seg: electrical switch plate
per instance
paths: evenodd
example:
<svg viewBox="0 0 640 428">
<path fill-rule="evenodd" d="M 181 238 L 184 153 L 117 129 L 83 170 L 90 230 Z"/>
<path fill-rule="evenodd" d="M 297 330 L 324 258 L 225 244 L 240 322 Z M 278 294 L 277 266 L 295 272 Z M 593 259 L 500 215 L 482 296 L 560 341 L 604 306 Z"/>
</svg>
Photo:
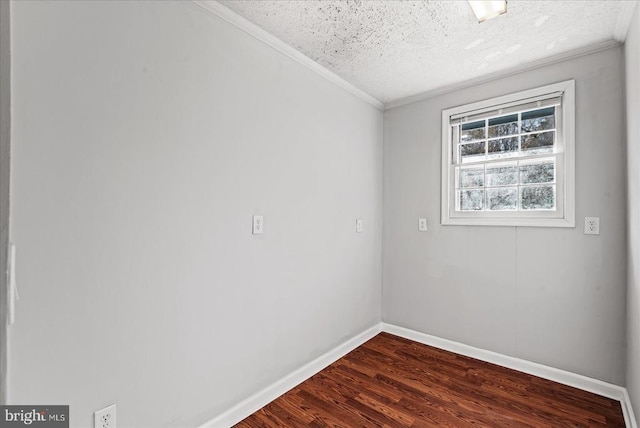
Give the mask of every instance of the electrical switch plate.
<svg viewBox="0 0 640 428">
<path fill-rule="evenodd" d="M 419 218 L 418 224 L 419 230 L 420 231 L 426 231 L 428 230 L 427 223 L 427 218 Z"/>
<path fill-rule="evenodd" d="M 356 232 L 358 233 L 362 233 L 363 229 L 363 224 L 362 219 L 358 219 L 360 218 L 356 219 Z"/>
<path fill-rule="evenodd" d="M 263 234 L 264 228 L 264 221 L 263 216 L 259 215 L 254 215 L 253 218 L 252 234 Z"/>
<path fill-rule="evenodd" d="M 597 235 L 599 235 L 599 217 L 585 217 L 584 226 L 584 234 Z"/>
<path fill-rule="evenodd" d="M 116 404 L 113 404 L 100 410 L 94 411 L 94 428 L 116 428 Z"/>
</svg>

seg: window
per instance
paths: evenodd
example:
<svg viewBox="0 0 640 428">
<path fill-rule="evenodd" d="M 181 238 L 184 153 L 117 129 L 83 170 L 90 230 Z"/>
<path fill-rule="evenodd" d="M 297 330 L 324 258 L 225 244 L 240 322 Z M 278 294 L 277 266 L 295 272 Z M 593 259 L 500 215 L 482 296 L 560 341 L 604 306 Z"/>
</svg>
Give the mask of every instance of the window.
<svg viewBox="0 0 640 428">
<path fill-rule="evenodd" d="M 442 225 L 479 225 L 575 227 L 574 197 L 574 80 L 547 86 L 444 110 L 442 120 Z"/>
</svg>

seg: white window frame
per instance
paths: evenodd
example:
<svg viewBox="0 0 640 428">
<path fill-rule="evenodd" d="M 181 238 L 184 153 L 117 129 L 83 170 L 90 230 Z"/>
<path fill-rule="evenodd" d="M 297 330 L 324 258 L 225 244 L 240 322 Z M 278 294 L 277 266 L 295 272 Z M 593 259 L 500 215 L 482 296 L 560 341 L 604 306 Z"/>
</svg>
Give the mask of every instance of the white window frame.
<svg viewBox="0 0 640 428">
<path fill-rule="evenodd" d="M 536 227 L 575 227 L 575 80 L 569 80 L 545 86 L 443 110 L 442 115 L 442 170 L 441 203 L 441 225 L 527 226 Z M 500 107 L 502 106 L 558 93 L 561 95 L 560 118 L 556 132 L 556 198 L 556 209 L 552 211 L 455 211 L 455 170 L 453 150 L 457 148 L 452 140 L 451 117 Z"/>
</svg>

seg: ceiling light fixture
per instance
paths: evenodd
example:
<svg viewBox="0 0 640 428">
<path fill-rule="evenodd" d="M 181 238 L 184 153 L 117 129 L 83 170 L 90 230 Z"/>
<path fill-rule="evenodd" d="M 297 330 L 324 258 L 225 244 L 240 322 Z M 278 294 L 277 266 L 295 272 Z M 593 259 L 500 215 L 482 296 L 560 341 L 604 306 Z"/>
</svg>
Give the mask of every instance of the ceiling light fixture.
<svg viewBox="0 0 640 428">
<path fill-rule="evenodd" d="M 501 15 L 507 13 L 507 4 L 506 0 L 468 0 L 469 3 L 473 11 L 477 18 L 479 23 L 481 23 L 487 20 Z"/>
</svg>

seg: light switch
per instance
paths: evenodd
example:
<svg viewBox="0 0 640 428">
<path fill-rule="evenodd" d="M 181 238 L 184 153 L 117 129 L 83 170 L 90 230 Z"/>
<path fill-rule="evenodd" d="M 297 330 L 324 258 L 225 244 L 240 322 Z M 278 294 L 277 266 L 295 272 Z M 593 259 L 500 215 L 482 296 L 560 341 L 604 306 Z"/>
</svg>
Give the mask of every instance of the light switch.
<svg viewBox="0 0 640 428">
<path fill-rule="evenodd" d="M 264 221 L 263 216 L 259 215 L 254 215 L 253 218 L 253 222 L 252 233 L 255 234 L 263 234 L 264 228 Z"/>
<path fill-rule="evenodd" d="M 427 219 L 428 218 L 419 218 L 418 224 L 419 230 L 423 232 L 428 230 Z"/>
</svg>

